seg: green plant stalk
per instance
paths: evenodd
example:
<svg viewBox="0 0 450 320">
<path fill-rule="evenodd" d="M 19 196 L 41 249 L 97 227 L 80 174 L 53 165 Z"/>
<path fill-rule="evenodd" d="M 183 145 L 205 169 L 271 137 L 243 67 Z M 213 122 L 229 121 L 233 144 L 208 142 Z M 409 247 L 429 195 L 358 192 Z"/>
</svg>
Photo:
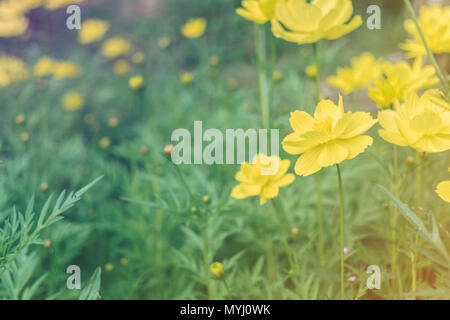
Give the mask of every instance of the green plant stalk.
<svg viewBox="0 0 450 320">
<path fill-rule="evenodd" d="M 312 44 L 313 48 L 313 52 L 315 64 L 317 69 L 317 74 L 315 78 L 316 82 L 316 98 L 317 104 L 320 100 L 320 96 L 321 92 L 320 87 L 321 75 L 320 77 L 321 71 L 319 60 L 318 46 L 316 42 Z"/>
<path fill-rule="evenodd" d="M 319 258 L 321 267 L 326 265 L 326 259 L 324 253 L 324 238 L 323 217 L 322 194 L 322 174 L 319 172 L 316 176 L 316 186 L 317 202 L 316 207 L 317 205 L 318 224 L 319 242 Z M 319 57 L 317 43 L 312 43 L 313 49 L 314 59 L 317 70 L 317 74 L 315 78 L 316 80 L 316 98 L 317 104 L 320 100 L 321 91 L 320 88 L 320 70 Z"/>
<path fill-rule="evenodd" d="M 267 84 L 266 59 L 266 43 L 265 26 L 254 23 L 255 42 L 255 46 L 257 53 L 257 62 L 259 82 L 260 106 L 261 106 L 262 120 L 263 126 L 268 129 L 270 125 L 269 118 L 269 94 Z"/>
<path fill-rule="evenodd" d="M 205 271 L 205 284 L 207 288 L 208 296 L 208 300 L 212 298 L 213 294 L 212 293 L 212 289 L 210 281 L 209 266 L 209 256 L 208 258 L 209 252 L 208 248 L 207 231 L 207 221 L 206 219 L 203 225 L 202 223 L 202 239 L 203 259 Z"/>
<path fill-rule="evenodd" d="M 340 226 L 340 269 L 341 291 L 341 300 L 345 300 L 345 291 L 344 268 L 344 199 L 343 194 L 342 177 L 340 168 L 339 164 L 336 164 L 337 171 L 338 177 L 339 190 L 340 208 L 339 220 Z"/>
<path fill-rule="evenodd" d="M 275 109 L 274 102 L 274 87 L 273 74 L 275 70 L 276 64 L 277 54 L 277 50 L 276 39 L 271 33 L 271 62 L 269 78 L 270 85 L 269 98 L 269 106 L 274 106 L 274 110 Z"/>
<path fill-rule="evenodd" d="M 423 32 L 411 3 L 410 0 L 404 0 L 406 6 L 415 24 L 424 45 L 426 49 L 428 57 L 433 66 L 440 81 L 444 91 L 448 99 L 450 100 L 450 86 L 447 79 L 441 71 L 437 63 L 433 53 L 427 41 Z"/>
<path fill-rule="evenodd" d="M 422 157 L 417 151 L 416 156 L 419 166 L 416 176 L 417 188 L 416 200 L 417 199 L 416 205 L 419 210 L 423 204 L 423 188 L 424 166 L 424 156 Z M 411 292 L 415 292 L 417 288 L 417 254 L 413 251 L 411 251 L 412 267 L 411 265 L 412 271 L 412 277 Z M 416 233 L 414 242 L 417 246 L 419 239 L 419 237 Z M 415 297 L 412 298 L 415 299 Z"/>
<path fill-rule="evenodd" d="M 391 223 L 392 231 L 392 274 L 397 276 L 397 233 L 398 209 L 395 205 L 393 213 Z M 394 145 L 393 148 L 393 164 L 394 168 L 393 177 L 393 191 L 396 198 L 399 198 L 399 193 L 398 158 L 398 147 Z"/>
<path fill-rule="evenodd" d="M 286 251 L 291 268 L 296 273 L 298 269 L 293 258 L 288 242 L 286 232 L 286 226 L 283 220 L 283 218 L 281 212 L 282 210 L 275 197 L 275 199 L 271 199 L 271 202 L 274 208 L 279 225 L 282 238 L 282 241 Z"/>
<path fill-rule="evenodd" d="M 194 201 L 194 197 L 192 191 L 186 181 L 181 171 L 181 170 L 178 165 L 174 164 L 170 159 L 170 161 L 175 167 L 175 171 L 176 171 L 179 178 L 184 187 L 187 191 L 192 202 Z"/>
</svg>

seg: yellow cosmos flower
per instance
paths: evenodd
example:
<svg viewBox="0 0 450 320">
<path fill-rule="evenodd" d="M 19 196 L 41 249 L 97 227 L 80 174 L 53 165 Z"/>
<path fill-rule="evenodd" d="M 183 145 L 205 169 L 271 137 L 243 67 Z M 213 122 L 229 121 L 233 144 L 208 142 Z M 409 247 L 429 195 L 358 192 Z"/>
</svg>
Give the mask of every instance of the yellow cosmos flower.
<svg viewBox="0 0 450 320">
<path fill-rule="evenodd" d="M 83 0 L 46 0 L 45 4 L 45 8 L 49 10 L 55 10 L 68 5 L 75 4 L 83 2 Z"/>
<path fill-rule="evenodd" d="M 313 117 L 307 113 L 302 111 L 296 111 L 290 114 L 290 123 L 294 132 L 284 138 L 282 144 L 285 151 L 291 154 L 302 154 L 298 159 L 295 165 L 295 171 L 297 175 L 306 176 L 313 174 L 326 167 L 340 163 L 345 160 L 354 158 L 365 150 L 369 146 L 373 143 L 373 139 L 369 136 L 363 134 L 377 122 L 371 117 L 370 113 L 360 112 L 353 113 L 351 112 L 344 113 L 344 108 L 341 96 L 337 107 L 331 100 L 322 100 L 318 103 Z"/>
<path fill-rule="evenodd" d="M 38 60 L 34 67 L 34 75 L 37 77 L 43 77 L 51 75 L 53 72 L 53 60 L 46 56 L 44 56 Z"/>
<path fill-rule="evenodd" d="M 81 44 L 86 44 L 94 42 L 101 40 L 109 28 L 109 23 L 105 21 L 96 19 L 90 19 L 83 22 L 79 31 L 79 35 L 78 40 Z"/>
<path fill-rule="evenodd" d="M 192 83 L 194 79 L 194 75 L 193 74 L 189 72 L 186 72 L 180 75 L 180 80 L 183 84 L 187 85 Z"/>
<path fill-rule="evenodd" d="M 54 61 L 53 64 L 53 74 L 56 79 L 73 78 L 79 77 L 82 71 L 81 68 L 77 65 L 70 62 L 62 61 Z"/>
<path fill-rule="evenodd" d="M 191 19 L 186 22 L 182 27 L 181 29 L 181 33 L 187 38 L 197 38 L 201 37 L 204 33 L 206 28 L 207 23 L 205 19 L 203 18 L 194 18 L 196 19 Z"/>
<path fill-rule="evenodd" d="M 246 19 L 254 22 L 259 24 L 263 24 L 269 21 L 275 17 L 275 7 L 277 3 L 285 0 L 245 0 L 241 2 L 243 8 L 236 9 L 236 13 Z"/>
<path fill-rule="evenodd" d="M 130 70 L 130 65 L 128 61 L 123 59 L 116 61 L 113 66 L 113 70 L 115 74 L 119 75 L 123 75 L 127 74 Z"/>
<path fill-rule="evenodd" d="M 144 80 L 142 76 L 138 75 L 138 76 L 131 77 L 129 80 L 129 85 L 131 89 L 135 91 L 139 91 L 144 85 Z"/>
<path fill-rule="evenodd" d="M 111 143 L 111 142 L 110 138 L 106 137 L 102 137 L 104 138 L 101 138 L 99 142 L 99 146 L 103 149 L 106 149 L 110 147 Z"/>
<path fill-rule="evenodd" d="M 215 278 L 220 279 L 225 275 L 225 269 L 222 263 L 218 262 L 213 262 L 215 263 L 211 264 L 210 269 L 211 272 Z"/>
<path fill-rule="evenodd" d="M 128 54 L 131 49 L 131 45 L 129 41 L 123 38 L 119 37 L 113 37 L 108 40 L 103 44 L 102 51 L 104 55 L 108 58 L 113 59 L 118 57 L 124 55 Z"/>
<path fill-rule="evenodd" d="M 305 0 L 288 0 L 286 1 L 281 1 L 276 5 L 275 14 L 275 18 L 271 20 L 272 26 L 272 31 L 275 36 L 290 42 L 294 42 L 300 44 L 317 42 L 322 39 L 336 39 L 351 32 L 357 28 L 362 24 L 362 18 L 358 15 L 351 19 L 353 12 L 353 5 L 351 0 L 312 0 L 310 3 Z"/>
<path fill-rule="evenodd" d="M 21 82 L 26 81 L 29 77 L 29 72 L 24 62 L 21 60 L 15 57 L 7 55 L 0 55 L 0 87 L 4 87 L 13 83 Z"/>
<path fill-rule="evenodd" d="M 432 52 L 437 53 L 450 53 L 450 6 L 432 5 L 434 6 L 422 6 L 420 12 L 418 19 L 426 40 Z M 423 56 L 427 54 L 421 38 L 414 21 L 412 19 L 405 21 L 404 26 L 407 32 L 412 35 L 413 39 L 409 39 L 399 47 L 406 51 L 407 51 L 407 57 L 412 57 Z"/>
<path fill-rule="evenodd" d="M 308 77 L 313 78 L 315 78 L 317 76 L 318 72 L 317 66 L 314 64 L 315 65 L 310 65 L 306 67 L 305 72 L 306 73 Z"/>
<path fill-rule="evenodd" d="M 259 196 L 261 205 L 265 204 L 267 200 L 277 197 L 279 192 L 279 188 L 286 186 L 292 183 L 295 178 L 293 174 L 287 174 L 290 164 L 290 160 L 282 160 L 277 156 L 273 156 L 269 157 L 262 154 L 258 154 L 254 158 L 251 164 L 246 162 L 241 165 L 241 170 L 235 175 L 235 179 L 241 183 L 232 190 L 231 196 L 236 199 L 242 199 L 253 196 Z"/>
<path fill-rule="evenodd" d="M 366 88 L 377 80 L 381 78 L 383 74 L 382 61 L 376 59 L 370 52 L 366 52 L 361 55 L 350 60 L 351 67 L 337 68 L 337 74 L 334 76 L 327 77 L 327 83 L 332 86 L 341 90 L 343 93 L 348 94 L 358 89 Z"/>
<path fill-rule="evenodd" d="M 28 27 L 29 22 L 28 19 L 23 16 L 21 16 L 15 17 L 17 16 L 9 17 L 4 17 L 0 15 L 0 37 L 15 37 L 24 34 Z"/>
<path fill-rule="evenodd" d="M 382 128 L 378 134 L 385 140 L 393 144 L 401 146 L 409 146 L 421 152 L 434 153 L 450 150 L 450 112 L 442 108 L 438 105 L 434 103 L 431 97 L 431 93 L 427 91 L 419 98 L 417 94 L 413 93 L 406 100 L 404 104 L 396 103 L 396 110 L 384 110 L 379 113 L 378 118 Z"/>
<path fill-rule="evenodd" d="M 437 187 L 436 191 L 441 198 L 445 201 L 450 203 L 450 181 L 443 181 L 445 182 L 441 182 Z M 449 167 L 449 171 L 450 173 L 450 169 Z"/>
<path fill-rule="evenodd" d="M 404 101 L 407 96 L 420 90 L 430 88 L 440 81 L 438 79 L 435 75 L 435 71 L 432 65 L 423 66 L 421 57 L 415 59 L 414 63 L 412 67 L 404 61 L 402 61 L 394 65 L 388 62 L 384 63 L 383 68 L 385 78 L 382 80 L 375 81 L 374 87 L 369 88 L 368 94 L 371 99 L 376 102 L 379 107 L 389 107 L 398 101 Z"/>
<path fill-rule="evenodd" d="M 71 92 L 70 92 L 64 97 L 63 102 L 63 106 L 65 110 L 70 111 L 76 111 L 82 108 L 84 104 L 84 100 L 83 96 L 80 93 L 73 91 Z"/>
</svg>

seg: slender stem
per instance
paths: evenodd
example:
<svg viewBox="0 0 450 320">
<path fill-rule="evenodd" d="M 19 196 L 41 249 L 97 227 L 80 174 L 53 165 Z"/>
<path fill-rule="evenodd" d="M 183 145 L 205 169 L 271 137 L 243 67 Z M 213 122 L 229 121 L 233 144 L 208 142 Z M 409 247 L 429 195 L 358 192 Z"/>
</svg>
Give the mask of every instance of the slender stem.
<svg viewBox="0 0 450 320">
<path fill-rule="evenodd" d="M 345 300 L 345 293 L 344 288 L 345 284 L 344 279 L 344 201 L 343 192 L 342 179 L 341 172 L 339 164 L 336 165 L 338 176 L 339 189 L 340 209 L 340 264 L 340 268 L 341 290 L 341 300 Z"/>
<path fill-rule="evenodd" d="M 187 191 L 190 197 L 191 201 L 195 200 L 194 199 L 194 197 L 192 191 L 186 181 L 181 171 L 181 170 L 178 165 L 177 165 L 172 162 L 176 169 L 177 175 L 179 176 L 180 180 Z"/>
<path fill-rule="evenodd" d="M 420 36 L 426 49 L 428 57 L 429 57 L 430 61 L 434 67 L 437 75 L 440 81 L 446 95 L 449 100 L 450 98 L 450 86 L 446 78 L 441 71 L 437 63 L 433 53 L 426 39 L 422 29 L 420 26 L 419 22 L 412 5 L 410 0 L 404 0 L 406 6 L 416 26 Z"/>
<path fill-rule="evenodd" d="M 292 257 L 292 255 L 288 242 L 286 232 L 286 226 L 282 217 L 281 212 L 282 210 L 276 200 L 277 199 L 271 199 L 271 202 L 274 208 L 276 215 L 280 228 L 282 239 L 286 252 L 288 256 L 289 262 L 292 270 L 295 272 L 297 271 L 297 267 Z"/>
<path fill-rule="evenodd" d="M 270 35 L 271 39 L 271 65 L 269 77 L 270 81 L 269 100 L 269 106 L 274 106 L 274 87 L 273 74 L 276 68 L 277 51 L 276 38 L 272 34 Z"/>
<path fill-rule="evenodd" d="M 269 102 L 267 82 L 266 61 L 266 44 L 265 25 L 260 25 L 255 23 L 254 29 L 255 35 L 255 45 L 257 53 L 258 74 L 259 78 L 259 85 L 260 101 L 262 116 L 262 120 L 264 128 L 269 128 L 270 125 L 269 120 Z"/>
<path fill-rule="evenodd" d="M 419 210 L 423 206 L 423 188 L 424 166 L 424 162 L 425 154 L 421 155 L 418 151 L 416 154 L 419 165 L 418 170 L 416 174 L 417 191 L 416 197 L 417 201 L 416 205 Z M 417 288 L 417 255 L 413 250 L 411 255 L 412 261 L 412 277 L 411 292 L 415 292 Z M 419 240 L 418 234 L 416 234 L 414 242 L 416 246 Z M 415 297 L 412 298 L 415 299 Z"/>
<path fill-rule="evenodd" d="M 326 265 L 326 259 L 324 253 L 324 242 L 323 219 L 322 196 L 322 180 L 323 178 L 321 173 L 319 172 L 316 176 L 316 181 L 317 185 L 316 189 L 317 197 L 317 206 L 318 222 L 319 244 L 319 257 L 321 267 Z"/>
<path fill-rule="evenodd" d="M 314 43 L 313 44 L 313 50 L 315 65 L 317 70 L 317 74 L 315 78 L 316 80 L 316 92 L 317 102 L 321 101 L 320 100 L 321 91 L 320 88 L 321 70 L 319 60 L 318 46 L 316 42 Z"/>
<path fill-rule="evenodd" d="M 323 218 L 322 193 L 322 174 L 318 173 L 316 176 L 316 185 L 317 202 L 316 206 L 317 208 L 318 222 L 319 244 L 319 255 L 320 265 L 323 266 L 327 263 L 324 255 L 324 251 Z M 314 59 L 317 70 L 317 74 L 315 78 L 316 80 L 316 98 L 317 104 L 320 100 L 321 93 L 320 86 L 320 67 L 318 49 L 317 43 L 313 43 L 313 51 Z"/>
<path fill-rule="evenodd" d="M 392 225 L 391 223 L 392 231 L 392 274 L 396 277 L 397 259 L 397 228 L 398 214 L 398 210 L 395 205 L 392 217 Z M 393 180 L 393 188 L 394 194 L 397 199 L 399 198 L 399 188 L 398 165 L 398 150 L 397 146 L 393 146 L 393 161 L 394 165 Z"/>
<path fill-rule="evenodd" d="M 210 284 L 209 265 L 209 258 L 207 232 L 207 221 L 206 219 L 204 223 L 202 226 L 202 239 L 203 255 L 205 274 L 205 284 L 207 288 L 208 295 L 208 299 L 212 299 L 212 289 Z"/>
</svg>

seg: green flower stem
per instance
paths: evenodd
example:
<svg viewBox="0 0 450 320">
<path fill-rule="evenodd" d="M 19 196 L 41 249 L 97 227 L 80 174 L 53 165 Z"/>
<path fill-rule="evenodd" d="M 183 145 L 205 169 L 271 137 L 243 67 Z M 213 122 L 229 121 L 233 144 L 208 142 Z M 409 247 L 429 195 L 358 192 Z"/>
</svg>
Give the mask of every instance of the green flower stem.
<svg viewBox="0 0 450 320">
<path fill-rule="evenodd" d="M 184 187 L 188 193 L 191 201 L 192 203 L 194 200 L 194 196 L 191 189 L 190 188 L 185 179 L 183 174 L 182 174 L 181 170 L 178 165 L 174 164 L 171 160 L 171 162 L 175 167 L 175 171 L 176 171 L 179 178 Z"/>
<path fill-rule="evenodd" d="M 423 206 L 423 184 L 424 170 L 425 162 L 424 164 L 425 153 L 423 156 L 417 151 L 416 156 L 419 165 L 418 170 L 416 174 L 417 190 L 416 198 L 417 200 L 416 205 L 419 210 Z M 412 266 L 411 266 L 412 277 L 411 292 L 415 292 L 417 288 L 417 255 L 415 251 L 411 251 Z M 419 237 L 416 233 L 414 242 L 417 246 L 419 239 Z M 412 298 L 415 299 L 415 296 Z"/>
<path fill-rule="evenodd" d="M 266 59 L 266 41 L 265 26 L 254 23 L 255 43 L 257 54 L 257 63 L 259 79 L 259 85 L 260 101 L 262 116 L 262 120 L 264 128 L 269 128 L 270 124 L 269 119 L 269 94 L 267 84 Z"/>
<path fill-rule="evenodd" d="M 448 100 L 450 98 L 450 87 L 449 83 L 447 79 L 441 71 L 437 63 L 433 53 L 426 39 L 422 29 L 417 18 L 410 0 L 404 0 L 406 6 L 416 26 L 420 36 L 426 49 L 428 57 L 429 57 L 430 61 L 434 67 L 437 75 L 440 81 Z"/>
<path fill-rule="evenodd" d="M 396 206 L 394 206 L 394 210 L 393 212 L 391 224 L 392 230 L 392 274 L 396 275 L 397 263 L 397 232 L 398 210 Z M 393 164 L 394 168 L 393 173 L 393 189 L 394 194 L 397 199 L 399 198 L 399 187 L 398 164 L 398 147 L 394 145 L 393 148 Z"/>
<path fill-rule="evenodd" d="M 339 221 L 340 219 L 340 268 L 341 290 L 341 300 L 345 300 L 345 292 L 344 265 L 344 199 L 343 194 L 342 177 L 340 167 L 338 163 L 336 166 L 337 170 L 339 187 L 340 210 Z"/>
<path fill-rule="evenodd" d="M 207 288 L 208 295 L 208 299 L 212 299 L 213 294 L 212 293 L 212 289 L 210 281 L 209 266 L 209 252 L 208 248 L 207 229 L 207 218 L 204 223 L 202 225 L 202 241 L 203 257 L 205 273 L 205 284 Z"/>
<path fill-rule="evenodd" d="M 317 70 L 317 74 L 315 78 L 316 80 L 316 90 L 317 104 L 320 100 L 321 90 L 320 91 L 321 72 L 319 60 L 318 46 L 316 42 L 312 44 L 313 48 L 314 59 Z"/>
<path fill-rule="evenodd" d="M 273 72 L 275 71 L 277 56 L 277 48 L 276 39 L 271 33 L 271 64 L 269 78 L 270 87 L 269 96 L 269 106 L 274 104 L 274 89 Z"/>
<path fill-rule="evenodd" d="M 291 268 L 296 273 L 298 269 L 296 264 L 293 258 L 288 242 L 286 232 L 286 226 L 283 219 L 282 214 L 283 209 L 280 205 L 275 198 L 275 199 L 271 199 L 271 202 L 274 208 L 276 215 L 280 228 L 282 239 L 289 261 Z"/>
<path fill-rule="evenodd" d="M 319 237 L 319 258 L 321 267 L 326 265 L 326 259 L 324 253 L 324 244 L 323 217 L 322 194 L 322 180 L 323 178 L 320 172 L 316 176 L 316 181 L 317 189 L 316 187 L 317 201 L 318 229 Z M 320 67 L 318 49 L 317 43 L 312 43 L 313 49 L 314 59 L 317 70 L 317 74 L 315 78 L 316 80 L 316 98 L 317 104 L 320 100 L 321 93 L 320 86 Z"/>
</svg>

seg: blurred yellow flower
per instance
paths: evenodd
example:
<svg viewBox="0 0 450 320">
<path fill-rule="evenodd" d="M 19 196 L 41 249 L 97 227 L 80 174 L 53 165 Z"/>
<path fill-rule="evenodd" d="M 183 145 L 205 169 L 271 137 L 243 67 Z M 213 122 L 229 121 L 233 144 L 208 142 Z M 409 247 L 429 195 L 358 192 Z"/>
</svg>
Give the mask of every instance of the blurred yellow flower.
<svg viewBox="0 0 450 320">
<path fill-rule="evenodd" d="M 73 78 L 79 77 L 82 71 L 80 67 L 70 62 L 62 61 L 54 61 L 53 64 L 53 75 L 56 79 Z"/>
<path fill-rule="evenodd" d="M 317 67 L 314 63 L 313 65 L 310 65 L 306 67 L 305 72 L 309 77 L 313 78 L 317 77 L 318 71 Z"/>
<path fill-rule="evenodd" d="M 441 182 L 437 187 L 436 191 L 441 198 L 445 201 L 450 203 L 450 181 L 443 181 L 445 182 Z M 449 171 L 450 173 L 450 169 L 449 167 Z"/>
<path fill-rule="evenodd" d="M 130 72 L 130 65 L 128 61 L 123 59 L 120 59 L 114 63 L 113 68 L 114 73 L 118 75 L 124 75 Z"/>
<path fill-rule="evenodd" d="M 450 53 L 450 6 L 442 6 L 437 4 L 430 6 L 421 6 L 420 13 L 418 19 L 426 40 L 432 52 L 437 53 Z M 406 43 L 399 45 L 403 50 L 407 51 L 407 57 L 414 57 L 426 55 L 426 51 L 421 38 L 414 21 L 412 19 L 405 21 L 404 26 L 407 32 L 412 35 L 413 39 L 406 40 Z"/>
<path fill-rule="evenodd" d="M 313 43 L 325 38 L 330 40 L 336 39 L 357 29 L 362 23 L 361 16 L 358 15 L 350 19 L 353 13 L 353 5 L 351 0 L 312 0 L 310 3 L 305 0 L 288 0 L 277 3 L 275 10 L 275 18 L 271 20 L 273 34 L 278 38 L 281 38 L 287 41 L 300 44 L 309 43 Z"/>
<path fill-rule="evenodd" d="M 272 80 L 275 82 L 280 82 L 282 79 L 283 78 L 283 74 L 279 71 L 275 70 L 274 72 L 273 70 L 272 76 Z"/>
<path fill-rule="evenodd" d="M 219 262 L 213 262 L 215 263 L 211 264 L 210 269 L 211 272 L 215 278 L 220 279 L 225 275 L 225 270 L 223 264 Z"/>
<path fill-rule="evenodd" d="M 145 60 L 145 56 L 143 52 L 138 52 L 134 54 L 132 58 L 133 63 L 138 64 L 142 64 Z"/>
<path fill-rule="evenodd" d="M 334 76 L 327 77 L 327 83 L 332 86 L 340 89 L 343 93 L 348 94 L 358 89 L 366 88 L 377 80 L 379 80 L 383 75 L 383 64 L 382 60 L 377 60 L 370 52 L 366 52 L 358 57 L 351 59 L 351 67 L 337 68 L 337 74 Z"/>
<path fill-rule="evenodd" d="M 180 80 L 182 83 L 187 85 L 192 83 L 194 79 L 194 75 L 193 74 L 189 72 L 185 72 L 180 75 Z"/>
<path fill-rule="evenodd" d="M 435 75 L 435 71 L 432 65 L 423 66 L 421 57 L 415 59 L 414 63 L 412 67 L 406 62 L 402 61 L 394 65 L 388 62 L 383 63 L 384 79 L 375 81 L 374 87 L 369 88 L 368 94 L 371 99 L 376 102 L 379 107 L 389 107 L 398 101 L 403 101 L 407 96 L 420 90 L 429 88 L 439 82 L 438 78 Z"/>
<path fill-rule="evenodd" d="M 0 15 L 0 37 L 13 37 L 18 36 L 24 34 L 28 27 L 28 20 L 24 16 L 4 17 Z"/>
<path fill-rule="evenodd" d="M 100 41 L 109 28 L 109 23 L 105 21 L 96 19 L 91 19 L 83 22 L 79 31 L 78 41 L 82 44 L 86 44 L 94 42 Z"/>
<path fill-rule="evenodd" d="M 80 93 L 73 91 L 71 92 L 70 92 L 64 97 L 63 102 L 63 106 L 65 110 L 70 111 L 76 111 L 82 108 L 84 104 L 84 100 L 83 96 Z"/>
<path fill-rule="evenodd" d="M 105 149 L 109 148 L 111 144 L 111 140 L 107 137 L 102 137 L 104 138 L 101 138 L 99 142 L 99 146 L 103 149 Z"/>
<path fill-rule="evenodd" d="M 410 94 L 404 103 L 396 103 L 395 110 L 384 110 L 378 113 L 378 118 L 382 129 L 379 130 L 379 135 L 385 140 L 395 145 L 404 146 L 409 146 L 421 152 L 433 153 L 450 150 L 450 111 L 446 110 L 434 103 L 431 97 L 434 91 L 427 91 L 419 98 L 416 93 Z"/>
<path fill-rule="evenodd" d="M 169 47 L 171 43 L 171 40 L 169 36 L 163 36 L 158 39 L 158 45 L 161 49 L 165 49 Z"/>
<path fill-rule="evenodd" d="M 131 43 L 127 40 L 123 38 L 119 37 L 113 37 L 108 40 L 103 44 L 102 51 L 104 55 L 108 58 L 113 59 L 118 57 L 124 55 L 128 54 L 131 49 Z"/>
<path fill-rule="evenodd" d="M 344 108 L 341 95 L 339 101 L 338 107 L 330 100 L 322 100 L 318 103 L 313 117 L 307 113 L 302 111 L 291 112 L 290 123 L 294 132 L 286 136 L 282 142 L 283 149 L 290 154 L 302 154 L 298 159 L 295 165 L 295 171 L 297 175 L 306 176 L 313 174 L 326 167 L 340 163 L 345 160 L 354 158 L 365 150 L 369 146 L 374 142 L 370 136 L 362 135 L 378 121 L 371 117 L 370 113 L 360 112 L 353 113 L 351 112 L 344 113 Z"/>
<path fill-rule="evenodd" d="M 25 63 L 21 60 L 15 57 L 7 55 L 0 55 L 0 87 L 4 87 L 10 84 L 20 82 L 26 81 L 29 77 L 29 72 Z"/>
<path fill-rule="evenodd" d="M 259 24 L 263 24 L 269 21 L 274 18 L 275 14 L 275 7 L 277 3 L 285 0 L 242 0 L 242 8 L 236 9 L 236 13 L 246 19 L 254 22 Z"/>
<path fill-rule="evenodd" d="M 131 89 L 135 91 L 139 91 L 144 85 L 144 80 L 142 76 L 138 75 L 137 76 L 131 77 L 129 80 L 129 85 Z"/>
<path fill-rule="evenodd" d="M 232 189 L 231 196 L 236 199 L 242 199 L 253 196 L 259 196 L 261 206 L 268 201 L 266 200 L 277 197 L 279 192 L 279 188 L 289 185 L 294 181 L 295 177 L 293 174 L 287 174 L 290 165 L 290 161 L 286 159 L 282 160 L 277 156 L 273 156 L 269 157 L 262 154 L 257 154 L 253 159 L 251 163 L 246 162 L 242 164 L 240 169 L 235 176 L 235 179 L 241 183 Z M 276 169 L 275 173 L 272 169 Z"/>
<path fill-rule="evenodd" d="M 110 117 L 108 120 L 108 125 L 113 128 L 117 127 L 119 123 L 119 119 L 116 117 Z"/>
<path fill-rule="evenodd" d="M 207 21 L 203 18 L 195 18 L 189 20 L 183 25 L 181 29 L 181 33 L 187 38 L 197 38 L 201 37 L 204 33 L 207 25 Z"/>
<path fill-rule="evenodd" d="M 46 0 L 45 3 L 45 8 L 49 10 L 53 10 L 58 9 L 62 7 L 83 2 L 83 0 Z"/>
<path fill-rule="evenodd" d="M 40 58 L 37 62 L 34 67 L 34 75 L 37 77 L 43 77 L 47 76 L 52 75 L 53 71 L 53 60 L 46 56 Z"/>
</svg>

